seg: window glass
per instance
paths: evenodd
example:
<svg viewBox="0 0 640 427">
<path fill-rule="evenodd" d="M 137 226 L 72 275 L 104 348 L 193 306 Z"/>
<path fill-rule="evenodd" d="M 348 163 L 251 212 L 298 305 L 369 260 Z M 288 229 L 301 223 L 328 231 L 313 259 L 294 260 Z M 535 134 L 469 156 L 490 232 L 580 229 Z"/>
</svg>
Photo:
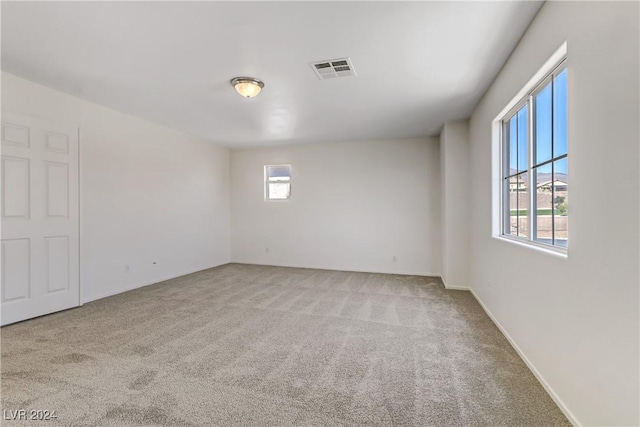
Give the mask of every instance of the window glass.
<svg viewBox="0 0 640 427">
<path fill-rule="evenodd" d="M 529 220 L 528 215 L 529 201 L 528 178 L 528 173 L 525 172 L 516 176 L 517 182 L 517 195 L 516 193 L 517 201 L 517 236 L 527 237 L 529 234 Z"/>
<path fill-rule="evenodd" d="M 288 199 L 290 195 L 290 183 L 286 182 L 269 182 L 268 186 L 270 187 L 268 189 L 269 199 L 273 199 L 277 200 Z"/>
<path fill-rule="evenodd" d="M 508 134 L 509 168 L 506 172 L 507 175 L 511 175 L 517 173 L 518 167 L 517 162 L 518 132 L 518 128 L 517 124 L 518 120 L 517 115 L 514 115 L 509 121 L 507 136 Z"/>
<path fill-rule="evenodd" d="M 528 108 L 529 107 L 525 106 L 518 112 L 517 117 L 517 124 L 518 132 L 517 136 L 518 140 L 517 148 L 518 152 L 517 154 L 518 162 L 518 172 L 527 170 L 528 166 L 527 160 L 528 156 Z"/>
<path fill-rule="evenodd" d="M 554 208 L 553 212 L 554 216 L 554 244 L 565 247 L 567 246 L 568 238 L 568 161 L 566 157 L 553 163 L 553 202 Z"/>
<path fill-rule="evenodd" d="M 284 165 L 282 166 L 267 166 L 267 174 L 268 178 L 277 180 L 290 179 L 290 166 Z"/>
<path fill-rule="evenodd" d="M 552 159 L 552 107 L 552 88 L 550 82 L 538 94 L 534 96 L 535 114 L 534 122 L 535 124 L 535 162 L 538 164 Z"/>
<path fill-rule="evenodd" d="M 552 163 L 548 163 L 535 169 L 536 195 L 536 241 L 548 244 L 553 244 L 553 223 L 552 212 L 553 206 L 552 199 L 553 197 L 551 184 L 552 180 Z"/>
<path fill-rule="evenodd" d="M 560 65 L 537 84 L 534 89 L 515 105 L 523 105 L 502 120 L 502 155 L 505 163 L 502 176 L 503 234 L 527 241 L 567 248 L 568 244 L 568 167 L 567 144 L 567 72 L 564 65 Z M 528 163 L 528 153 L 533 152 L 531 164 Z M 528 127 L 530 122 L 533 127 L 531 136 Z"/>
<path fill-rule="evenodd" d="M 554 78 L 553 85 L 553 156 L 556 157 L 567 154 L 567 71 L 565 69 Z"/>
<path fill-rule="evenodd" d="M 291 192 L 291 165 L 267 165 L 265 168 L 265 200 L 285 200 L 290 198 Z"/>
</svg>

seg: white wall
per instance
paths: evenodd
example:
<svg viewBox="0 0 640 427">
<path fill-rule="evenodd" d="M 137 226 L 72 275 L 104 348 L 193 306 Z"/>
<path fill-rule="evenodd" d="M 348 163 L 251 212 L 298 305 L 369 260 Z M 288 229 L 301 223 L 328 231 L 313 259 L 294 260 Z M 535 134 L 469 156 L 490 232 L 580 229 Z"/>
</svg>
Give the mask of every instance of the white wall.
<svg viewBox="0 0 640 427">
<path fill-rule="evenodd" d="M 470 270 L 470 223 L 473 213 L 469 202 L 471 185 L 469 166 L 469 128 L 468 121 L 460 121 L 445 123 L 440 136 L 440 157 L 441 179 L 442 209 L 441 219 L 442 235 L 442 278 L 446 287 L 450 289 L 469 289 L 471 285 Z"/>
<path fill-rule="evenodd" d="M 440 275 L 440 194 L 438 141 L 434 139 L 411 139 L 407 140 L 373 141 L 287 146 L 231 152 L 232 260 L 236 262 L 359 271 Z M 264 164 L 292 164 L 292 195 L 289 201 L 264 201 Z"/>
<path fill-rule="evenodd" d="M 473 290 L 525 356 L 576 422 L 586 425 L 635 425 L 639 424 L 639 221 L 639 29 L 639 4 L 635 2 L 546 2 L 504 68 L 473 114 L 470 122 L 473 220 L 472 227 Z M 569 180 L 571 199 L 569 223 L 570 247 L 566 260 L 491 237 L 491 121 L 547 59 L 566 39 L 568 44 L 569 160 Z"/>
<path fill-rule="evenodd" d="M 96 105 L 2 72 L 2 110 L 13 112 L 80 127 L 81 189 L 81 274 L 82 298 L 84 302 L 144 285 L 229 262 L 229 150 L 147 121 Z M 124 265 L 130 265 L 130 273 L 125 272 Z"/>
</svg>

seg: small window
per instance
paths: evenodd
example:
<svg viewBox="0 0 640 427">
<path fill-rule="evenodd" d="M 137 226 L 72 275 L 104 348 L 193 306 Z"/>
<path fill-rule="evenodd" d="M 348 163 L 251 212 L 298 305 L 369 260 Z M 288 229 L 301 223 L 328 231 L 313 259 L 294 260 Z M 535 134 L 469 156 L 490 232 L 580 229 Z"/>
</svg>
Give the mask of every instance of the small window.
<svg viewBox="0 0 640 427">
<path fill-rule="evenodd" d="M 291 190 L 291 165 L 267 165 L 265 168 L 265 200 L 286 200 L 290 198 Z"/>
<path fill-rule="evenodd" d="M 563 60 L 527 93 L 501 120 L 501 137 L 500 144 L 502 159 L 501 177 L 502 223 L 502 235 L 534 243 L 552 246 L 564 251 L 568 246 L 568 162 L 567 139 L 567 70 Z"/>
</svg>

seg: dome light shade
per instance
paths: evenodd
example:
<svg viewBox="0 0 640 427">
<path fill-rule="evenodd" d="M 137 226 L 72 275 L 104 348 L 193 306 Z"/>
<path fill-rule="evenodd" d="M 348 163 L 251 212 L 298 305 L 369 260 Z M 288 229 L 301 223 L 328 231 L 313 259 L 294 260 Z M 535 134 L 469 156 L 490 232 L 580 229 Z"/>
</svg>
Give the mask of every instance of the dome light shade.
<svg viewBox="0 0 640 427">
<path fill-rule="evenodd" d="M 251 98 L 257 96 L 261 91 L 264 86 L 264 83 L 258 79 L 254 78 L 246 77 L 236 77 L 231 80 L 231 83 L 239 94 L 244 97 Z"/>
</svg>

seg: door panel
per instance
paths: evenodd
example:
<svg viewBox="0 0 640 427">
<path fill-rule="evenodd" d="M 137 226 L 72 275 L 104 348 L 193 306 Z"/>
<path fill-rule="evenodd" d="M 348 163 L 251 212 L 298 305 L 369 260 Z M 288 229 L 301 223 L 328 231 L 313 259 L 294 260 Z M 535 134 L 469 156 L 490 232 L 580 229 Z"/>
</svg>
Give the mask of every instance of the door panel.
<svg viewBox="0 0 640 427">
<path fill-rule="evenodd" d="M 30 164 L 29 159 L 25 158 L 4 156 L 3 154 L 2 159 L 2 218 L 17 218 L 28 219 L 29 215 L 29 186 Z"/>
<path fill-rule="evenodd" d="M 2 117 L 2 152 L 0 165 L 2 230 L 1 321 L 3 325 L 73 307 L 79 306 L 79 229 L 78 200 L 78 128 L 60 126 L 29 117 L 3 112 Z"/>
<path fill-rule="evenodd" d="M 28 148 L 29 146 L 29 128 L 26 126 L 21 126 L 16 124 L 8 123 L 3 123 L 2 130 L 2 146 L 15 146 L 19 147 Z"/>
<path fill-rule="evenodd" d="M 49 293 L 59 291 L 66 291 L 69 286 L 69 240 L 68 236 L 61 236 L 57 237 L 46 237 L 47 249 L 47 290 Z"/>
<path fill-rule="evenodd" d="M 30 239 L 27 238 L 23 239 L 7 239 L 2 241 L 2 279 L 3 283 L 2 302 L 6 302 L 29 299 L 30 289 Z"/>
<path fill-rule="evenodd" d="M 68 215 L 68 203 L 69 199 L 68 194 L 69 190 L 68 167 L 67 163 L 60 163 L 46 162 L 45 165 L 47 174 L 45 175 L 47 191 L 47 215 L 50 217 L 62 217 L 66 218 Z"/>
</svg>

